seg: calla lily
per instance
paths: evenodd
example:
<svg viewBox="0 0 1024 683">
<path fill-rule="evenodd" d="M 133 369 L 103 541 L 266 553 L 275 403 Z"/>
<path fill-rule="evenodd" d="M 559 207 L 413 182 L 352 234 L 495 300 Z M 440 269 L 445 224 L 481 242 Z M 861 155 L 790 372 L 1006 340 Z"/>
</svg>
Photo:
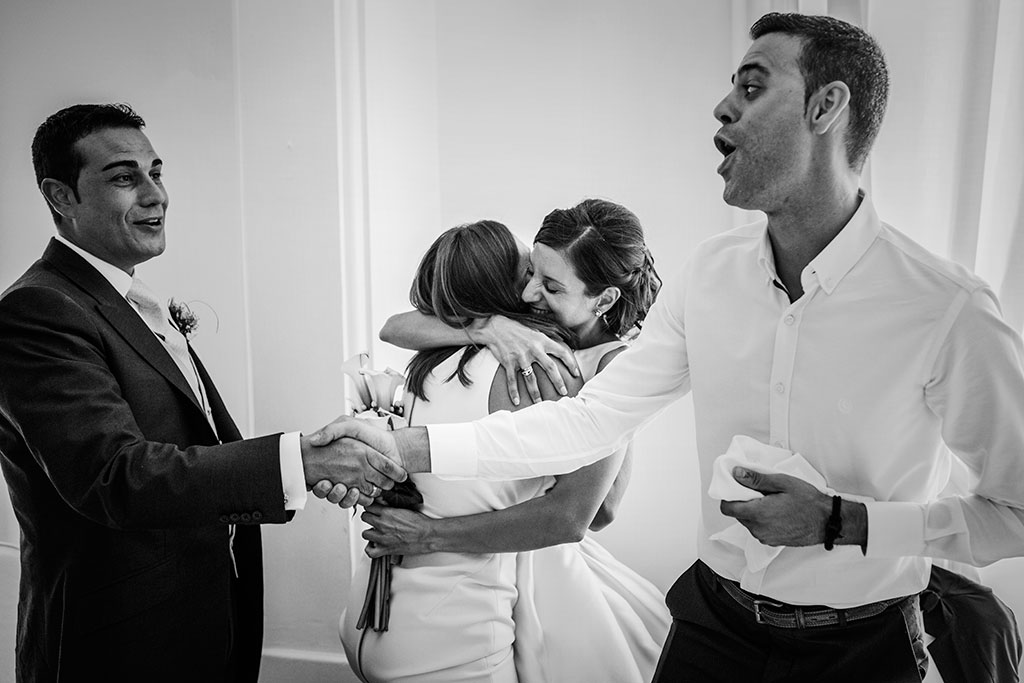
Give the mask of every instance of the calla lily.
<svg viewBox="0 0 1024 683">
<path fill-rule="evenodd" d="M 369 355 L 366 353 L 360 353 L 346 360 L 342 365 L 343 372 L 352 380 L 358 399 L 359 405 L 368 408 L 371 406 L 371 391 L 366 378 L 362 373 L 363 369 L 368 367 L 369 361 Z"/>
<path fill-rule="evenodd" d="M 371 406 L 390 411 L 397 410 L 396 397 L 400 400 L 400 393 L 404 385 L 405 377 L 390 367 L 383 371 L 365 369 L 360 372 L 366 380 L 370 390 Z"/>
<path fill-rule="evenodd" d="M 361 408 L 368 413 L 372 409 L 380 413 L 394 414 L 400 417 L 403 413 L 403 403 L 405 376 L 390 367 L 381 372 L 370 368 L 370 359 L 368 353 L 360 353 L 344 362 L 341 369 L 351 380 L 356 392 L 357 408 Z"/>
</svg>

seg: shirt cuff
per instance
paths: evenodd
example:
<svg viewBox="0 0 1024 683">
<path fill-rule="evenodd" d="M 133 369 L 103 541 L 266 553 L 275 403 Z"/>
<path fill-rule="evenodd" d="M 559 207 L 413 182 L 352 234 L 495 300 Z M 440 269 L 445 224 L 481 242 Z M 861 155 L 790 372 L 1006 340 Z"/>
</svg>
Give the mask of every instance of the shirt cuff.
<svg viewBox="0 0 1024 683">
<path fill-rule="evenodd" d="M 925 547 L 925 508 L 922 504 L 906 502 L 870 502 L 865 504 L 868 518 L 868 535 L 866 556 L 870 558 L 885 558 L 923 555 Z"/>
<path fill-rule="evenodd" d="M 304 509 L 307 497 L 307 492 L 304 471 L 301 458 L 300 436 L 299 432 L 281 434 L 279 445 L 281 476 L 286 511 Z"/>
<path fill-rule="evenodd" d="M 430 446 L 431 474 L 452 477 L 476 478 L 478 471 L 478 461 L 475 430 L 472 423 L 426 425 Z"/>
</svg>

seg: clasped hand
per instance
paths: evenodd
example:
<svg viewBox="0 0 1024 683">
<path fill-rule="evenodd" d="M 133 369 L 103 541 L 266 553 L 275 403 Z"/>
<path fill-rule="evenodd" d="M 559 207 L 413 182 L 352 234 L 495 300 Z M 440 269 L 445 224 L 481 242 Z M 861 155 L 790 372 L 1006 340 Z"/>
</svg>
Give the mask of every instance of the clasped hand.
<svg viewBox="0 0 1024 683">
<path fill-rule="evenodd" d="M 825 535 L 825 526 L 831 510 L 831 498 L 801 479 L 785 474 L 768 474 L 737 467 L 732 471 L 736 481 L 746 487 L 762 493 L 764 497 L 749 501 L 721 501 L 720 508 L 722 513 L 739 521 L 761 543 L 768 546 L 808 546 L 823 543 Z"/>
<path fill-rule="evenodd" d="M 383 490 L 390 490 L 396 482 L 404 481 L 409 476 L 401 464 L 400 454 L 390 433 L 355 418 L 343 416 L 309 436 L 303 436 L 300 441 L 305 478 L 314 495 L 346 508 L 359 504 L 367 507 Z"/>
</svg>

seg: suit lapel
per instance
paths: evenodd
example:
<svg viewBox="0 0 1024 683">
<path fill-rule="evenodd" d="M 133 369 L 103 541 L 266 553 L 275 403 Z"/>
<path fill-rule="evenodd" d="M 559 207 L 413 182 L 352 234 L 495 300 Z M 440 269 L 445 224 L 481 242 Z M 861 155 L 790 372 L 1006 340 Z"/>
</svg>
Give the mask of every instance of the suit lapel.
<svg viewBox="0 0 1024 683">
<path fill-rule="evenodd" d="M 99 272 L 83 259 L 58 241 L 52 238 L 42 257 L 95 301 L 96 309 L 139 355 L 181 393 L 202 413 L 202 409 L 194 393 L 178 367 L 167 351 L 152 331 L 130 305 Z"/>
<path fill-rule="evenodd" d="M 190 352 L 194 361 L 200 378 L 206 390 L 206 394 L 210 407 L 213 420 L 219 439 L 222 443 L 237 441 L 242 439 L 241 435 L 217 390 L 215 385 L 195 352 L 190 348 Z"/>
</svg>

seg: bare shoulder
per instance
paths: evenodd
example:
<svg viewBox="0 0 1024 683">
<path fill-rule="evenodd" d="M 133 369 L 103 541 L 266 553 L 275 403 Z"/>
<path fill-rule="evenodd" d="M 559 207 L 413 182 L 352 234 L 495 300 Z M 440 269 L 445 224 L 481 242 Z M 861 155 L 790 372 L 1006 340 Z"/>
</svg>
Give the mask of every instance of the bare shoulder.
<svg viewBox="0 0 1024 683">
<path fill-rule="evenodd" d="M 508 394 L 507 375 L 504 366 L 499 366 L 496 371 L 491 383 L 489 399 L 489 408 L 490 412 L 505 410 L 515 411 L 530 406 L 532 402 L 525 380 L 521 375 L 517 373 L 517 379 L 518 389 L 521 400 L 518 406 L 513 404 Z M 542 400 L 556 400 L 562 398 L 541 366 L 534 364 L 533 368 Z M 569 370 L 560 360 L 554 359 L 562 379 L 566 386 L 568 396 L 576 396 L 583 384 L 582 378 L 574 377 Z"/>
<path fill-rule="evenodd" d="M 626 350 L 629 346 L 619 346 L 609 351 L 603 355 L 598 364 L 597 371 L 599 374 L 613 359 Z"/>
</svg>

